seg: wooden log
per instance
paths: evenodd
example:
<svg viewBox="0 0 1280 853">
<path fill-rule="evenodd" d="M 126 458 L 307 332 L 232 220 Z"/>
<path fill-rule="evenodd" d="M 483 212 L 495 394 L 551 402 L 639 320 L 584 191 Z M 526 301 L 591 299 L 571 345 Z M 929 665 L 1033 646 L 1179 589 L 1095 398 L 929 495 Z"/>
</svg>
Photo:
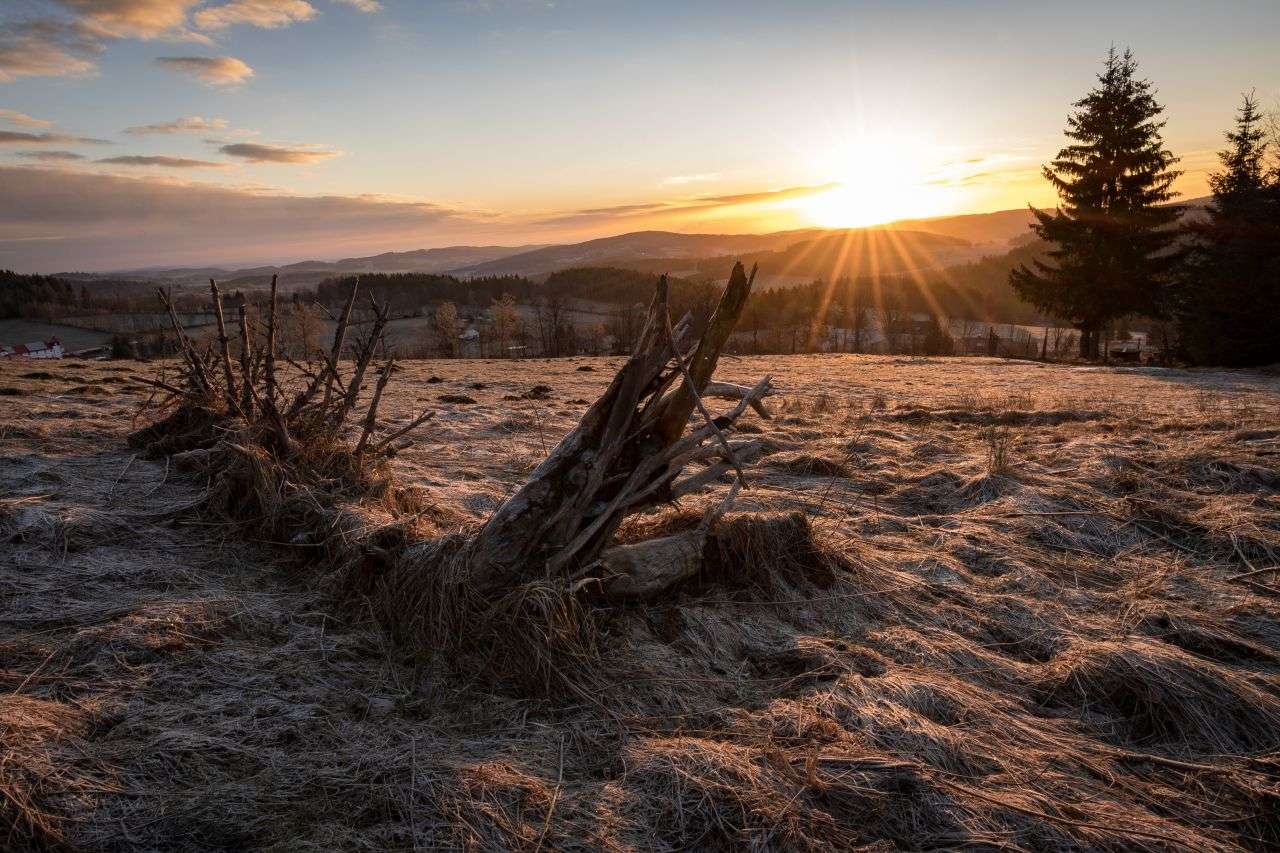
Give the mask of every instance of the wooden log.
<svg viewBox="0 0 1280 853">
<path fill-rule="evenodd" d="M 702 392 L 703 397 L 714 397 L 724 399 L 734 399 L 741 400 L 752 390 L 746 386 L 714 380 L 708 382 Z M 757 399 L 751 402 L 751 408 L 764 419 L 771 419 L 772 415 L 766 408 L 761 400 Z"/>
</svg>

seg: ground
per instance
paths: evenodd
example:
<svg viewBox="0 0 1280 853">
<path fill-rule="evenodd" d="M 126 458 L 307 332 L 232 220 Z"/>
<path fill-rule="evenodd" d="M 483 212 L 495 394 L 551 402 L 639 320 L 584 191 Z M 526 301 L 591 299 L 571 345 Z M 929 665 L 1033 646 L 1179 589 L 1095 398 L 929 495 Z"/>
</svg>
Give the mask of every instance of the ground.
<svg viewBox="0 0 1280 853">
<path fill-rule="evenodd" d="M 761 849 L 1254 849 L 1280 846 L 1280 571 L 1280 449 L 1280 378 L 1260 373 L 1048 366 L 1014 361 L 813 355 L 725 359 L 717 378 L 746 383 L 773 374 L 772 420 L 752 417 L 742 429 L 761 441 L 746 490 L 723 523 L 755 537 L 763 565 L 752 577 L 708 577 L 660 601 L 606 613 L 600 692 L 544 697 L 402 650 L 369 620 L 360 600 L 331 596 L 306 545 L 255 541 L 195 510 L 204 485 L 166 463 L 137 457 L 125 444 L 157 364 L 76 361 L 0 364 L 0 750 L 0 846 L 94 850 Z M 439 412 L 394 464 L 400 481 L 425 488 L 438 523 L 461 528 L 484 519 L 530 472 L 614 374 L 618 359 L 404 362 L 382 408 L 391 427 L 428 408 Z M 633 540 L 695 522 L 728 488 L 725 483 L 625 527 Z M 822 555 L 800 553 L 793 513 L 802 512 Z"/>
</svg>

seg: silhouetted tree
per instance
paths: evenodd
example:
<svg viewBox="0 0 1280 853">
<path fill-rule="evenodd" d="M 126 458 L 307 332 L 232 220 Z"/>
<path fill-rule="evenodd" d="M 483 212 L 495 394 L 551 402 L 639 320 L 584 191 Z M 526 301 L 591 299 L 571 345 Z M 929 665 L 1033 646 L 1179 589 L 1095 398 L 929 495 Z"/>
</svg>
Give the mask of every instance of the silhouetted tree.
<svg viewBox="0 0 1280 853">
<path fill-rule="evenodd" d="M 1219 154 L 1222 170 L 1209 176 L 1213 199 L 1208 211 L 1208 220 L 1191 223 L 1187 229 L 1194 239 L 1177 298 L 1175 311 L 1184 355 L 1194 362 L 1235 366 L 1266 364 L 1280 361 L 1280 337 L 1276 332 L 1276 317 L 1280 307 L 1280 166 L 1268 169 L 1264 119 L 1252 94 L 1245 95 L 1237 115 L 1235 130 L 1226 133 L 1228 147 Z"/>
<path fill-rule="evenodd" d="M 1035 260 L 1012 271 L 1010 280 L 1017 293 L 1040 309 L 1073 322 L 1081 331 L 1081 357 L 1097 358 L 1099 332 L 1109 320 L 1127 314 L 1157 314 L 1179 258 L 1172 249 L 1179 233 L 1172 227 L 1182 210 L 1164 204 L 1176 195 L 1170 186 L 1179 173 L 1170 168 L 1178 161 L 1165 147 L 1161 136 L 1163 107 L 1156 102 L 1152 83 L 1136 77 L 1137 63 L 1128 49 L 1121 55 L 1111 48 L 1096 87 L 1073 106 L 1077 109 L 1069 118 L 1066 136 L 1072 140 L 1043 171 L 1062 201 L 1054 212 L 1032 210 L 1037 220 L 1031 228 L 1050 245 L 1047 260 Z"/>
</svg>

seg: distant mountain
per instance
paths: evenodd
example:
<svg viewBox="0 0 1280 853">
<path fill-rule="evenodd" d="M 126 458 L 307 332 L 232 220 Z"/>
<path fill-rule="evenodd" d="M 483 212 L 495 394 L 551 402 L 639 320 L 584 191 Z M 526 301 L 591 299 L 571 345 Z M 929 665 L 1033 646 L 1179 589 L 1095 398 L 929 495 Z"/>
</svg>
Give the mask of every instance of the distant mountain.
<svg viewBox="0 0 1280 853">
<path fill-rule="evenodd" d="M 882 228 L 892 230 L 912 230 L 953 237 L 968 241 L 976 245 L 991 244 L 1003 249 L 1035 238 L 1029 227 L 1034 220 L 1030 207 L 988 213 L 960 215 L 923 219 L 901 220 L 886 224 Z M 1190 199 L 1179 199 L 1174 203 L 1187 207 L 1189 215 L 1195 215 L 1212 201 L 1212 197 L 1199 197 Z"/>
<path fill-rule="evenodd" d="M 661 231 L 634 232 L 567 245 L 551 246 L 502 258 L 497 260 L 456 269 L 455 274 L 470 276 L 512 274 L 539 276 L 562 269 L 590 266 L 628 266 L 637 263 L 745 254 L 782 248 L 806 238 L 825 233 L 817 228 L 766 234 L 741 234 L 735 235 L 689 234 Z"/>
<path fill-rule="evenodd" d="M 275 273 L 286 291 L 313 287 L 327 277 L 364 272 L 451 274 L 463 278 L 498 275 L 521 275 L 540 279 L 558 270 L 603 266 L 725 279 L 734 260 L 760 264 L 762 285 L 772 286 L 802 283 L 818 278 L 902 273 L 967 263 L 1006 252 L 1035 239 L 1029 228 L 1033 217 L 1029 208 L 977 214 L 900 221 L 872 227 L 846 230 L 805 229 L 762 234 L 687 234 L 663 231 L 640 231 L 564 245 L 484 246 L 452 246 L 325 261 L 311 260 L 282 265 L 229 269 L 225 267 L 145 269 L 107 273 L 58 273 L 58 277 L 71 281 L 116 280 L 163 281 L 180 286 L 205 286 L 211 277 L 229 289 L 257 289 L 267 284 Z M 1194 211 L 1202 211 L 1209 198 L 1179 200 Z"/>
<path fill-rule="evenodd" d="M 191 268 L 150 268 L 112 272 L 108 274 L 58 273 L 58 277 L 70 280 L 96 279 L 108 275 L 112 278 L 206 283 L 209 278 L 233 284 L 237 282 L 253 284 L 276 273 L 296 286 L 302 278 L 309 281 L 332 275 L 360 272 L 400 272 L 445 273 L 457 268 L 492 261 L 510 255 L 523 253 L 542 247 L 537 245 L 510 246 L 457 246 L 386 253 L 365 257 L 346 258 L 335 261 L 310 260 L 278 266 L 268 265 L 236 269 L 221 267 Z"/>
<path fill-rule="evenodd" d="M 986 213 L 898 221 L 886 224 L 883 228 L 891 230 L 910 230 L 957 238 L 975 244 L 992 244 L 1005 247 L 1029 234 L 1029 227 L 1034 218 L 1030 208 L 1024 208 Z"/>
</svg>

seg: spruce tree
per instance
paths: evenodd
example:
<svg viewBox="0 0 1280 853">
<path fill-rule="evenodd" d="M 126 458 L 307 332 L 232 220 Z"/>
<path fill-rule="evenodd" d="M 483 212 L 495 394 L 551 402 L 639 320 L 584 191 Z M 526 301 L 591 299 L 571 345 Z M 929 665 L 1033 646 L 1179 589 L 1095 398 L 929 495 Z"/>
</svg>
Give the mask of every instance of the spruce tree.
<svg viewBox="0 0 1280 853">
<path fill-rule="evenodd" d="M 1018 295 L 1041 310 L 1073 323 L 1081 332 L 1081 357 L 1097 358 L 1100 331 L 1111 320 L 1129 314 L 1157 314 L 1161 310 L 1169 280 L 1179 261 L 1173 249 L 1178 233 L 1173 227 L 1182 210 L 1164 203 L 1176 196 L 1170 186 L 1179 173 L 1170 168 L 1178 161 L 1165 147 L 1161 136 L 1163 107 L 1156 102 L 1152 82 L 1136 77 L 1137 64 L 1129 50 L 1120 55 L 1111 48 L 1096 87 L 1074 105 L 1065 135 L 1072 140 L 1042 172 L 1059 194 L 1060 204 L 1053 212 L 1032 209 L 1037 221 L 1030 227 L 1050 245 L 1047 261 L 1035 260 L 1012 271 L 1011 282 Z"/>
<path fill-rule="evenodd" d="M 1240 366 L 1280 362 L 1280 338 L 1275 327 L 1280 304 L 1280 164 L 1268 170 L 1266 137 L 1256 99 L 1248 93 L 1238 111 L 1235 130 L 1225 134 L 1229 146 L 1218 154 L 1222 169 L 1208 178 L 1213 194 L 1207 221 L 1194 221 L 1186 228 L 1194 240 L 1175 305 L 1184 356 L 1195 363 Z"/>
</svg>

